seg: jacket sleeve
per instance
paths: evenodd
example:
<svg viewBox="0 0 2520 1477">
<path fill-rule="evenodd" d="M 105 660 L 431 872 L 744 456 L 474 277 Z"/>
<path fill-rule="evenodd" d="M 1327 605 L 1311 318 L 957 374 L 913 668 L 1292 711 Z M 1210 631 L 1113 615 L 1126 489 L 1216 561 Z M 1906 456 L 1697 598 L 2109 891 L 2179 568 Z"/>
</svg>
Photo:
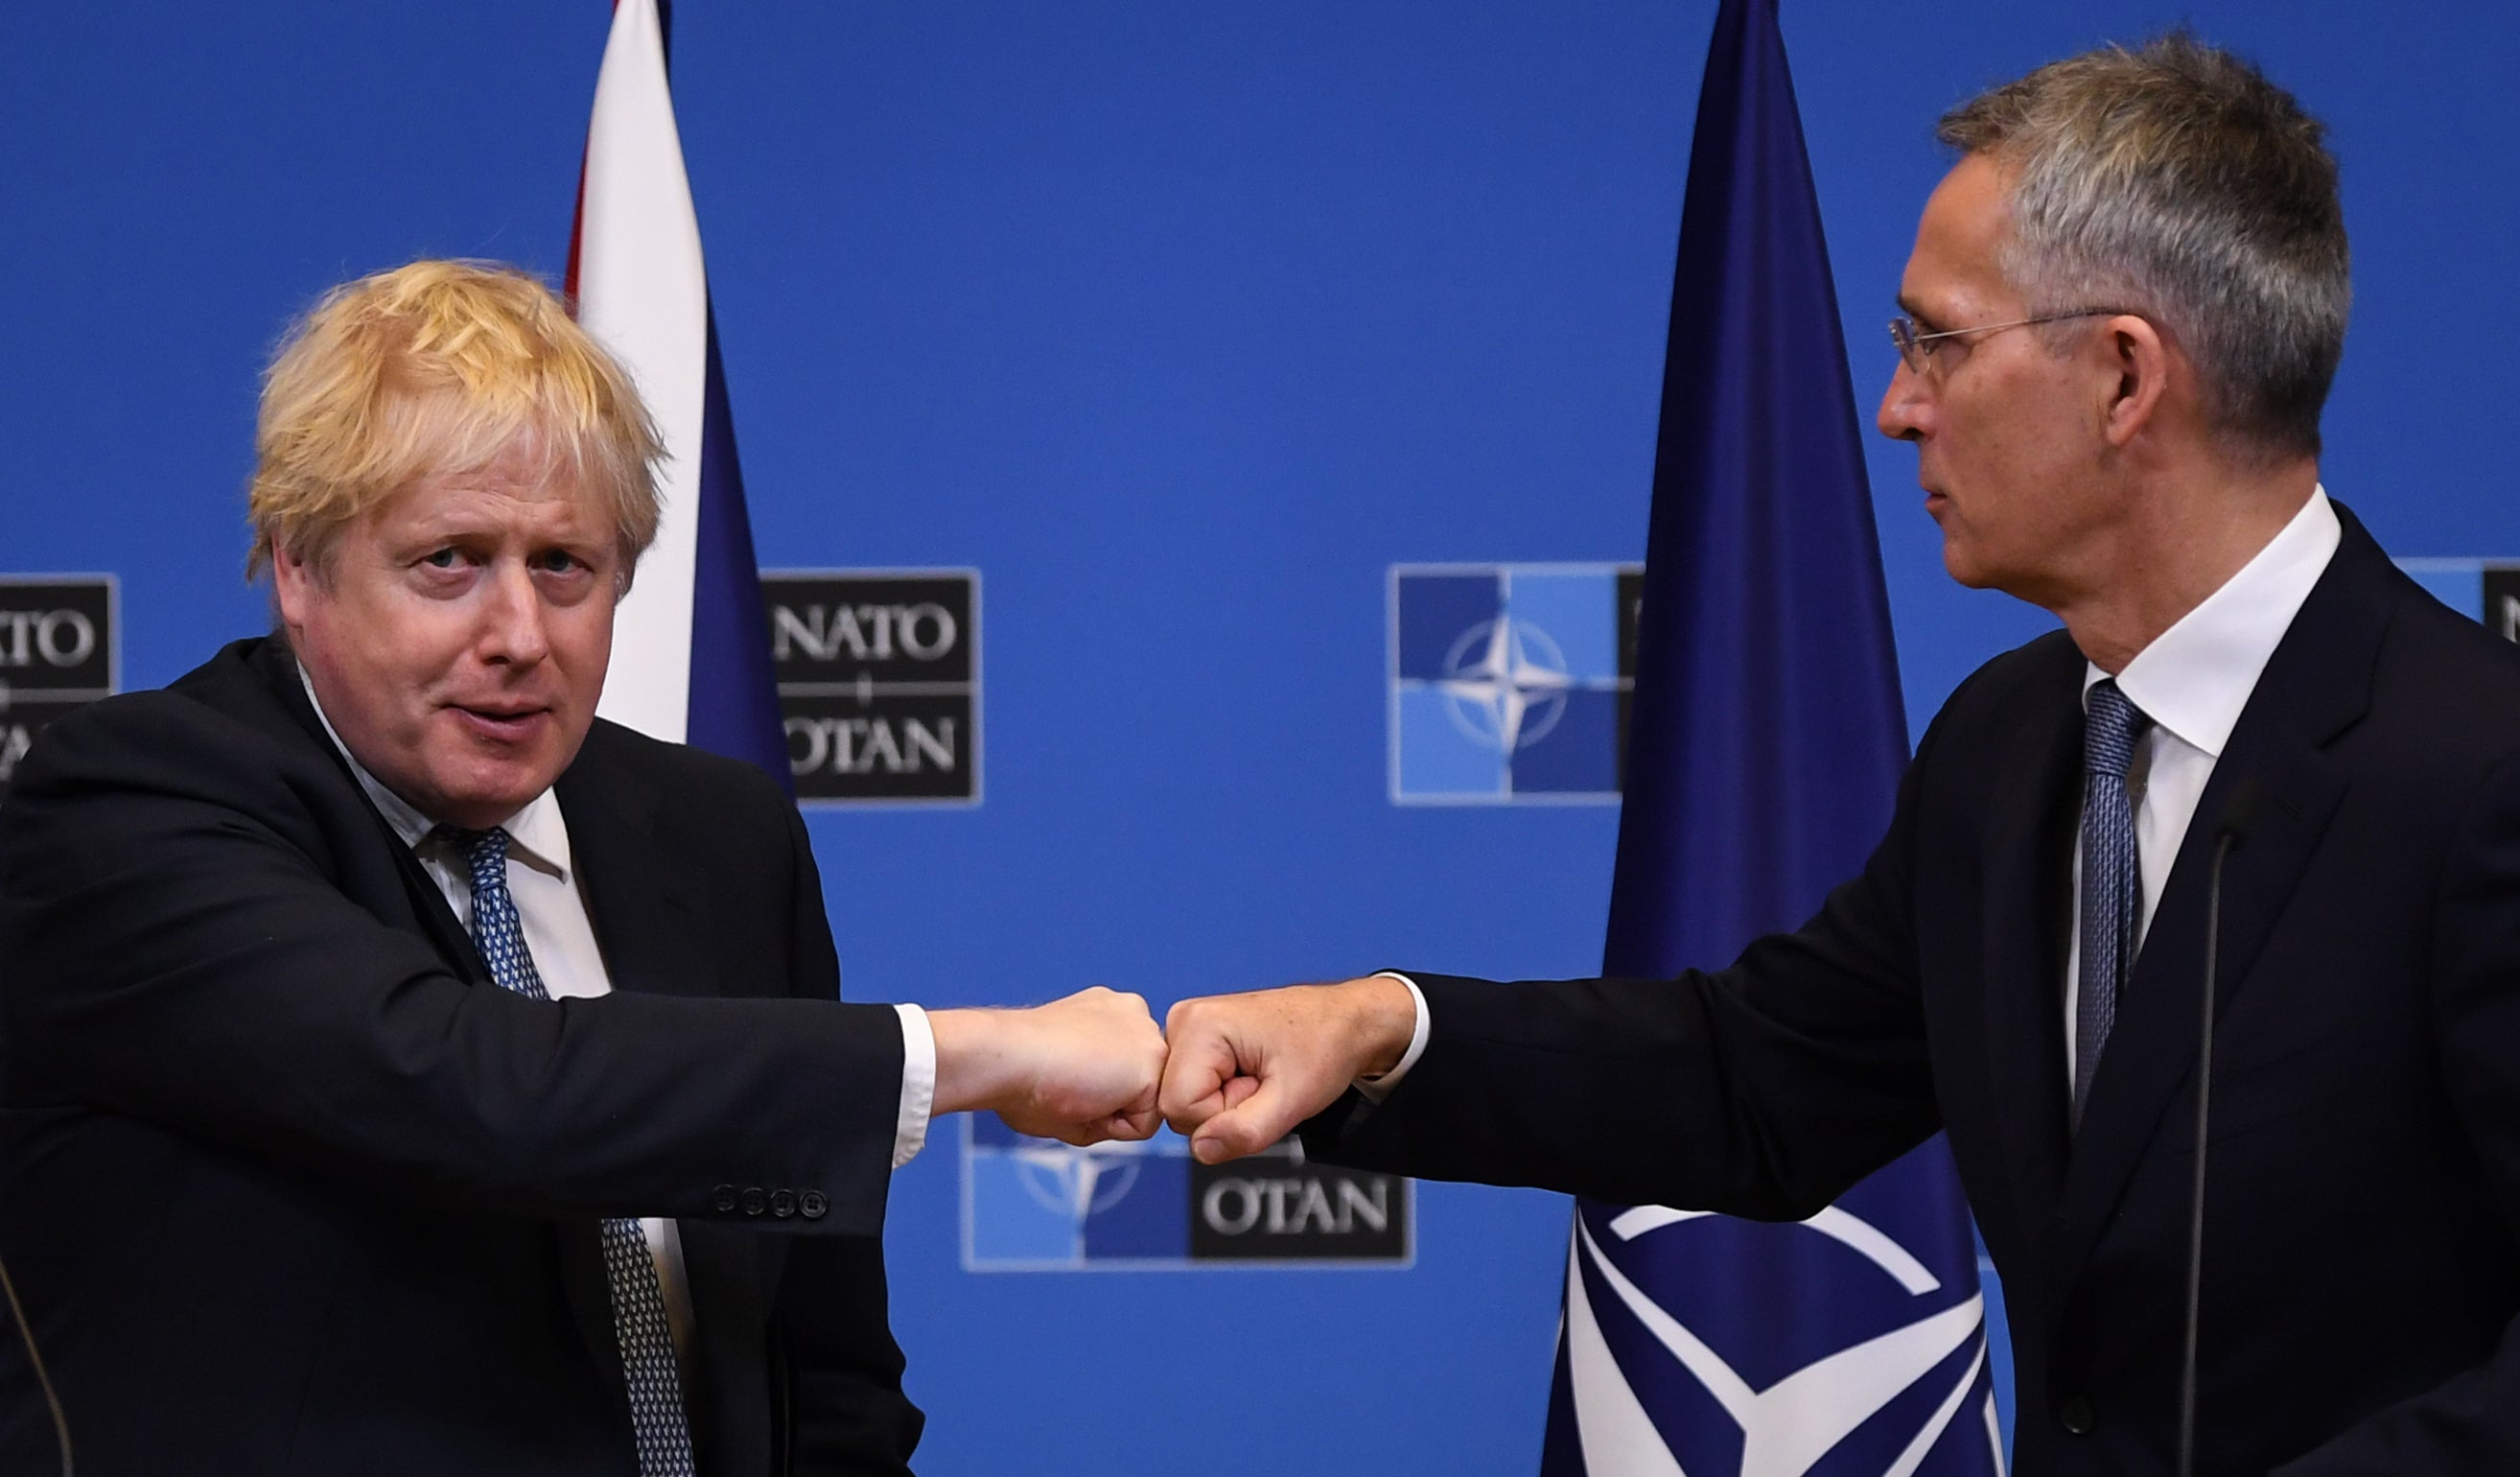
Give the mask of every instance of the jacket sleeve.
<svg viewBox="0 0 2520 1477">
<path fill-rule="evenodd" d="M 1932 737 L 1904 779 L 1891 827 L 1860 874 L 1838 888 L 1800 930 L 1756 940 L 1730 968 L 1665 980 L 1600 979 L 1508 984 L 1416 973 L 1432 1018 L 1428 1047 L 1402 1085 L 1377 1106 L 1351 1094 L 1305 1127 L 1306 1151 L 1335 1162 L 1423 1177 L 1546 1187 L 1627 1204 L 1665 1204 L 1779 1221 L 1814 1215 L 1856 1182 L 1928 1137 L 1939 1125 L 1918 998 L 1912 895 L 1912 807 Z"/>
<path fill-rule="evenodd" d="M 152 694 L 105 701 L 56 724 L 23 766 L 0 825 L 0 1084 L 14 1105 L 70 1104 L 127 1116 L 261 1160 L 449 1208 L 541 1217 L 641 1215 L 742 1221 L 715 1189 L 727 1184 L 817 1186 L 830 1198 L 829 1215 L 781 1223 L 800 1236 L 878 1233 L 893 1138 L 889 1116 L 850 1109 L 872 1083 L 898 1082 L 901 1046 L 891 1010 L 820 1000 L 703 1000 L 629 994 L 545 1003 L 465 983 L 421 936 L 385 922 L 343 890 L 350 871 L 394 866 L 364 807 L 337 804 L 344 781 L 320 748 L 294 744 L 177 694 Z"/>
</svg>

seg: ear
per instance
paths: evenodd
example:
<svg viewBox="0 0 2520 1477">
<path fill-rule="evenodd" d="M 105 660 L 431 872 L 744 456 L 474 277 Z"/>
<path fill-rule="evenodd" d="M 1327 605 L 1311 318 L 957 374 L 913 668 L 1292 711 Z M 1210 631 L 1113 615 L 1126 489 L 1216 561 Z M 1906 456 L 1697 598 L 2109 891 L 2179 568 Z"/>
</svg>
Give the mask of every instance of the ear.
<svg viewBox="0 0 2520 1477">
<path fill-rule="evenodd" d="M 313 603 L 320 595 L 317 573 L 299 552 L 274 543 L 269 562 L 275 599 L 284 624 L 293 638 L 301 632 Z"/>
<path fill-rule="evenodd" d="M 2106 319 L 2099 341 L 2109 356 L 2112 380 L 2104 410 L 2104 435 L 2113 447 L 2123 449 L 2147 427 L 2158 425 L 2174 369 L 2174 352 L 2155 324 L 2141 317 L 2126 313 Z"/>
</svg>

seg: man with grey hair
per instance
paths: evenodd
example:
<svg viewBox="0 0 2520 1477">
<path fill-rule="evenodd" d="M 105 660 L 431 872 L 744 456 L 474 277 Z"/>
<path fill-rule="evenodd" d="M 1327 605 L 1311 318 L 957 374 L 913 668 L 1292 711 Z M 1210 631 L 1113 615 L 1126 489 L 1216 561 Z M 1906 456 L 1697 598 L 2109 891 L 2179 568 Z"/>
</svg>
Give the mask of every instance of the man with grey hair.
<svg viewBox="0 0 2520 1477">
<path fill-rule="evenodd" d="M 2197 1471 L 2309 1474 L 2520 1472 L 2520 655 L 2408 582 L 2318 481 L 2319 411 L 2340 355 L 2349 292 L 2335 168 L 2316 120 L 2245 62 L 2181 35 L 2063 60 L 1959 107 L 1939 130 L 1961 157 L 1927 202 L 1904 278 L 1880 429 L 1912 443 L 1952 575 L 2049 608 L 2065 628 L 1993 660 L 1955 692 L 1916 749 L 1890 830 L 1868 863 L 1799 932 L 1756 941 L 1728 968 L 1668 979 L 1508 985 L 1414 973 L 1186 1002 L 1174 1009 L 1161 1107 L 1208 1163 L 1256 1149 L 1299 1122 L 1316 1156 L 1361 1166 L 1779 1219 L 1807 1217 L 1938 1129 L 1945 1131 L 2005 1291 L 2017 1369 L 2017 1471 L 2037 1474 L 2167 1472 L 2179 1452 L 2206 954 L 2220 969 L 2194 1429 Z"/>
</svg>

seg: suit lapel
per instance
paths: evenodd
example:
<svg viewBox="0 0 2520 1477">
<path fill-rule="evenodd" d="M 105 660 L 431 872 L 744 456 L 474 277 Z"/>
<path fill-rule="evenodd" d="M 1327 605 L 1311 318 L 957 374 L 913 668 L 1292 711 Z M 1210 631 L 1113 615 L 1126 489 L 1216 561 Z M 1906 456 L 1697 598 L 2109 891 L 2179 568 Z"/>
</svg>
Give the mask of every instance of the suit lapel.
<svg viewBox="0 0 2520 1477">
<path fill-rule="evenodd" d="M 391 855 L 415 918 L 430 944 L 470 984 L 489 984 L 491 977 L 472 938 L 447 904 L 443 894 L 408 845 L 370 801 L 309 698 L 292 651 L 279 636 L 264 640 L 248 659 L 281 709 L 330 758 L 346 791 L 347 803 L 370 817 L 382 846 Z"/>
<path fill-rule="evenodd" d="M 2385 556 L 2340 507 L 2345 533 L 2338 552 L 2268 663 L 2200 798 L 2124 994 L 2071 1153 L 2054 1265 L 2069 1273 L 2083 1263 L 2138 1164 L 2158 1140 L 2163 1114 L 2195 1072 L 2210 879 L 2218 833 L 2233 792 L 2253 781 L 2262 792 L 2255 816 L 2225 865 L 2218 956 L 2218 1022 L 2251 986 L 2250 967 L 2271 933 L 2347 787 L 2346 771 L 2325 748 L 2366 710 L 2374 666 L 2396 594 Z"/>
<path fill-rule="evenodd" d="M 2037 680 L 2026 705 L 2034 714 L 2018 736 L 1994 791 L 1984 856 L 1983 901 L 1985 1002 L 2002 1139 L 2024 1217 L 2023 1233 L 2034 1238 L 2047 1208 L 2054 1205 L 2068 1148 L 2060 986 L 2065 953 L 2064 923 L 2070 873 L 2064 865 L 2075 824 L 2070 799 L 2080 773 L 2080 727 L 2076 700 L 2083 662 L 2076 652 Z"/>
<path fill-rule="evenodd" d="M 456 918 L 435 881 L 428 873 L 411 847 L 402 844 L 387 826 L 387 838 L 392 843 L 399 873 L 424 929 L 442 958 L 450 962 L 471 985 L 495 987 L 489 970 L 469 932 Z"/>
<path fill-rule="evenodd" d="M 646 787 L 605 760 L 606 733 L 592 732 L 579 758 L 556 788 L 568 832 L 572 863 L 612 988 L 631 992 L 704 997 L 717 993 L 703 945 L 703 918 L 687 870 L 673 867 L 669 847 L 657 833 L 653 796 Z"/>
</svg>

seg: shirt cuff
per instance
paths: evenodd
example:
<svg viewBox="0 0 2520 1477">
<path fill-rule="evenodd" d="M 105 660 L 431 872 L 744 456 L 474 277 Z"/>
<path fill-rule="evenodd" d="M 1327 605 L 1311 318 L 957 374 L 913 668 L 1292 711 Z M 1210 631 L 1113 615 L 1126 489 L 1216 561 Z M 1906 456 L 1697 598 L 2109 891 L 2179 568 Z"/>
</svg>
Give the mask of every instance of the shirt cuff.
<svg viewBox="0 0 2520 1477">
<path fill-rule="evenodd" d="M 1425 999 L 1415 981 L 1395 971 L 1381 971 L 1375 977 L 1396 979 L 1407 987 L 1413 1000 L 1416 1017 L 1412 1038 L 1404 1054 L 1391 1070 L 1377 1077 L 1360 1078 L 1352 1085 L 1371 1102 L 1380 1103 L 1395 1090 L 1422 1053 L 1428 1041 L 1430 1026 L 1430 1013 Z"/>
<path fill-rule="evenodd" d="M 936 1052 L 933 1032 L 924 1009 L 915 1005 L 903 1004 L 895 1007 L 900 1018 L 904 1052 L 896 1136 L 892 1164 L 894 1170 L 903 1166 L 923 1148 L 931 1117 L 936 1076 Z"/>
</svg>

